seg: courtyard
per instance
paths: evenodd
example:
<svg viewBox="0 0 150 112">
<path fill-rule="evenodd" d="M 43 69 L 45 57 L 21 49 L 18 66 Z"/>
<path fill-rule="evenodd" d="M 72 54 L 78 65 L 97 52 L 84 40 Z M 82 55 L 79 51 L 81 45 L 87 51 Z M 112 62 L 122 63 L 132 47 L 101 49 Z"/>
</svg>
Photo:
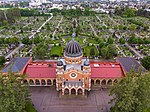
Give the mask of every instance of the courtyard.
<svg viewBox="0 0 150 112">
<path fill-rule="evenodd" d="M 108 112 L 111 106 L 111 104 L 108 104 L 108 103 L 112 97 L 110 96 L 109 95 L 109 89 L 103 89 L 97 88 L 97 87 L 92 89 L 89 94 L 87 98 L 79 97 L 73 97 L 65 98 L 67 97 L 60 98 L 57 91 L 56 91 L 55 87 L 30 87 L 31 97 L 32 101 L 34 105 L 34 106 L 38 112 Z"/>
</svg>

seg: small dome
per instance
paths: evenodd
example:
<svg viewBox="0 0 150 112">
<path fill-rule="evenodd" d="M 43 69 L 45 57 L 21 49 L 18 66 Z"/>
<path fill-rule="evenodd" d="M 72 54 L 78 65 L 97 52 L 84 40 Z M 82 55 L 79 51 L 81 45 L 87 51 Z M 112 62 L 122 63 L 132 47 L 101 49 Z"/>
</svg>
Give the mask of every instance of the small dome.
<svg viewBox="0 0 150 112">
<path fill-rule="evenodd" d="M 84 61 L 84 66 L 89 66 L 90 65 L 88 60 Z"/>
<path fill-rule="evenodd" d="M 63 63 L 60 59 L 57 63 L 57 66 L 63 66 Z"/>
<path fill-rule="evenodd" d="M 66 45 L 65 52 L 65 56 L 70 57 L 77 57 L 82 56 L 82 49 L 79 43 L 74 40 L 72 40 Z"/>
</svg>

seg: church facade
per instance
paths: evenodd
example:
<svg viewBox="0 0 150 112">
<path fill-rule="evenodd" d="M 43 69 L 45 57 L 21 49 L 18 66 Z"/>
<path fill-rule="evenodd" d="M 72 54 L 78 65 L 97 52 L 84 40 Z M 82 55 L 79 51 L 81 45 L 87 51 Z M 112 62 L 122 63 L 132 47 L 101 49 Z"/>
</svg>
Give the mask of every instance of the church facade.
<svg viewBox="0 0 150 112">
<path fill-rule="evenodd" d="M 73 93 L 77 95 L 77 94 L 81 94 L 84 95 L 85 91 L 85 90 L 90 91 L 91 87 L 91 70 L 90 66 L 89 61 L 88 59 L 83 59 L 83 56 L 82 49 L 79 43 L 72 39 L 67 45 L 65 49 L 64 55 L 64 59 L 59 59 L 57 64 L 56 71 L 56 87 L 57 91 L 61 90 L 62 91 L 62 95 L 66 94 L 70 93 L 69 94 Z"/>
</svg>

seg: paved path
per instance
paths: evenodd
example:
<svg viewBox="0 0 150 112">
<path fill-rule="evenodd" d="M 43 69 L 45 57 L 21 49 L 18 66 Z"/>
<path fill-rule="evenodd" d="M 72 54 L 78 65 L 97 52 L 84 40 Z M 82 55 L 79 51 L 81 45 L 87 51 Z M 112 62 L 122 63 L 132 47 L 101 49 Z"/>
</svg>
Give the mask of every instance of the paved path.
<svg viewBox="0 0 150 112">
<path fill-rule="evenodd" d="M 132 51 L 136 54 L 135 55 L 141 58 L 145 57 L 140 54 L 132 47 L 127 43 L 125 43 L 126 47 L 127 47 Z M 116 34 L 116 36 L 118 39 L 121 38 L 120 36 Z"/>
<path fill-rule="evenodd" d="M 137 55 L 138 57 L 142 58 L 145 57 L 140 54 L 132 47 L 127 43 L 125 45 Z"/>
<path fill-rule="evenodd" d="M 24 44 L 18 44 L 20 45 L 16 48 L 10 53 L 6 56 L 5 55 L 6 60 L 7 58 L 12 57 L 12 55 L 16 53 L 16 50 L 17 52 L 20 48 L 24 46 Z"/>
<path fill-rule="evenodd" d="M 59 20 L 59 22 L 57 26 L 57 28 L 59 28 L 61 21 L 62 23 L 63 17 L 62 15 L 60 22 Z M 54 41 L 54 37 L 56 33 L 56 28 L 52 35 Z"/>
<path fill-rule="evenodd" d="M 94 35 L 98 37 L 98 36 L 95 30 L 91 24 L 89 23 L 90 26 L 94 34 Z M 87 21 L 89 21 L 88 18 L 87 19 L 86 17 Z"/>
<path fill-rule="evenodd" d="M 114 24 L 119 25 L 116 21 L 115 21 L 108 15 L 107 14 L 108 17 Z"/>
<path fill-rule="evenodd" d="M 46 23 L 50 21 L 53 17 L 53 15 L 48 19 L 38 28 L 36 32 L 34 32 L 30 37 L 29 35 L 29 39 L 34 38 L 34 36 L 37 32 L 41 32 L 40 31 L 43 26 L 45 26 Z"/>
<path fill-rule="evenodd" d="M 55 88 L 56 87 L 30 87 L 31 94 L 31 98 L 34 105 L 38 112 L 108 112 L 111 106 L 109 103 L 108 105 L 108 103 L 112 97 L 110 96 L 109 95 L 109 90 L 107 89 L 100 90 L 100 87 L 98 90 L 94 90 L 90 91 L 90 92 L 87 98 L 76 97 L 66 98 L 59 98 L 58 93 Z"/>
<path fill-rule="evenodd" d="M 116 43 L 116 47 L 121 53 L 121 55 L 122 53 L 124 57 L 126 57 L 125 53 L 119 48 L 117 44 Z"/>
<path fill-rule="evenodd" d="M 100 24 L 102 22 L 102 24 L 106 27 L 108 26 L 103 22 L 101 20 L 96 14 L 96 18 L 99 20 Z"/>
</svg>

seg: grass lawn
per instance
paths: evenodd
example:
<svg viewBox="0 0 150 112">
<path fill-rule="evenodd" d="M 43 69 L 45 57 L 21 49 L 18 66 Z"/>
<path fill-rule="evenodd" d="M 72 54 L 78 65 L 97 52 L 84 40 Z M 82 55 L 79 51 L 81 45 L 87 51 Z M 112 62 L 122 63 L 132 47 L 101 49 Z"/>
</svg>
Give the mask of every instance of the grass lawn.
<svg viewBox="0 0 150 112">
<path fill-rule="evenodd" d="M 94 49 L 95 55 L 93 56 L 98 56 L 99 55 L 97 50 L 95 46 L 86 46 L 88 47 L 84 47 L 84 53 L 86 56 L 90 56 L 90 51 L 93 47 Z"/>
<path fill-rule="evenodd" d="M 53 46 L 50 53 L 50 56 L 63 56 L 63 47 L 59 46 Z"/>
<path fill-rule="evenodd" d="M 66 43 L 67 43 L 73 38 L 70 37 L 68 38 L 64 38 Z"/>
<path fill-rule="evenodd" d="M 83 44 L 83 40 L 84 38 L 75 37 L 75 40 L 81 44 L 82 45 Z M 70 40 L 71 42 L 72 37 L 68 37 L 70 38 L 64 38 L 67 44 Z"/>
<path fill-rule="evenodd" d="M 83 39 L 85 38 L 78 38 L 80 37 L 74 39 L 82 45 L 83 43 Z"/>
<path fill-rule="evenodd" d="M 88 38 L 86 40 L 88 43 L 97 44 L 99 43 L 93 38 L 94 39 Z"/>
</svg>

